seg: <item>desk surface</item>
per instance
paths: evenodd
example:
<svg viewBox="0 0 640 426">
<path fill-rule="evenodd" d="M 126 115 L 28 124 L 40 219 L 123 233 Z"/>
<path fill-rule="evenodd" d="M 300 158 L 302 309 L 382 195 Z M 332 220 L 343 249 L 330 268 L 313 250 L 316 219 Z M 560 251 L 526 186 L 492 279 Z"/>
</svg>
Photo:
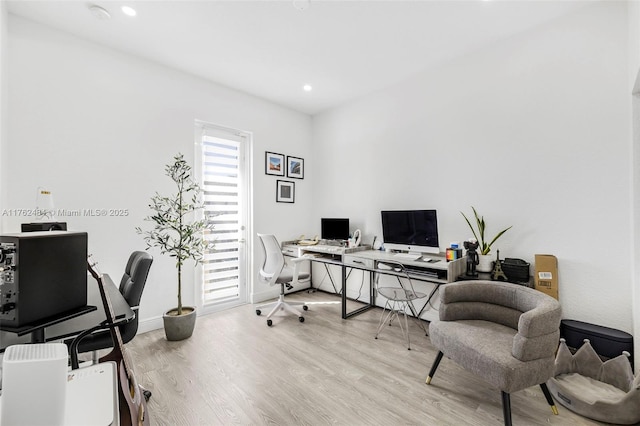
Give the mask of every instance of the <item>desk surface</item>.
<svg viewBox="0 0 640 426">
<path fill-rule="evenodd" d="M 297 245 L 290 242 L 286 242 L 282 244 L 283 253 L 289 256 L 298 257 L 308 257 L 311 261 L 340 264 L 346 261 L 349 267 L 355 265 L 347 260 L 351 258 L 367 259 L 369 267 L 359 267 L 363 269 L 375 269 L 375 261 L 394 261 L 402 264 L 408 269 L 411 276 L 416 279 L 442 283 L 454 281 L 463 271 L 466 264 L 464 259 L 458 259 L 448 263 L 444 253 L 436 254 L 425 254 L 420 260 L 411 260 L 404 258 L 396 257 L 394 253 L 377 250 L 373 250 L 370 246 L 365 246 L 349 248 L 327 245 Z M 434 272 L 429 276 L 428 271 Z"/>
<path fill-rule="evenodd" d="M 88 277 L 88 284 L 87 301 L 88 305 L 93 305 L 98 308 L 93 311 L 45 328 L 45 341 L 59 340 L 77 335 L 81 332 L 97 325 L 106 320 L 106 315 L 101 298 L 97 282 L 92 277 Z M 135 318 L 135 314 L 126 301 L 108 274 L 104 274 L 104 283 L 110 297 L 116 319 L 120 320 L 129 321 Z M 31 342 L 31 336 L 18 336 L 14 333 L 4 331 L 0 331 L 0 349 L 3 350 L 12 344 L 25 343 Z"/>
<path fill-rule="evenodd" d="M 408 266 L 425 267 L 435 269 L 446 270 L 449 268 L 449 264 L 446 260 L 444 254 L 427 254 L 423 256 L 424 259 L 428 259 L 428 261 L 422 260 L 410 260 L 396 257 L 394 253 L 377 250 L 366 250 L 357 252 L 351 255 L 358 257 L 380 261 L 393 261 Z"/>
</svg>

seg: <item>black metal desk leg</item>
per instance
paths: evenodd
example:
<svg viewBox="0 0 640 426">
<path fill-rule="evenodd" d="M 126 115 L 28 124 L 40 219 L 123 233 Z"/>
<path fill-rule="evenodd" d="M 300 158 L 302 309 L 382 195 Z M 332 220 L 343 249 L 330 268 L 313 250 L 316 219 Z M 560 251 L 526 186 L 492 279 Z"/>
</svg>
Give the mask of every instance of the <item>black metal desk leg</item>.
<svg viewBox="0 0 640 426">
<path fill-rule="evenodd" d="M 439 288 L 439 284 L 434 284 L 434 288 L 433 289 L 429 295 L 426 302 L 423 306 L 419 312 L 419 313 L 415 316 L 419 318 L 421 316 L 425 309 L 429 304 L 432 298 L 436 292 Z"/>
<path fill-rule="evenodd" d="M 341 296 L 342 300 L 342 317 L 343 319 L 347 319 L 347 295 L 346 286 L 347 282 L 346 277 L 346 266 L 342 264 L 341 268 L 342 282 Z"/>
<path fill-rule="evenodd" d="M 372 307 L 376 306 L 376 295 L 374 283 L 375 275 L 374 271 L 370 271 L 370 306 Z"/>
<path fill-rule="evenodd" d="M 44 327 L 35 330 L 31 332 L 31 343 L 44 343 L 45 341 L 45 334 Z"/>
<path fill-rule="evenodd" d="M 329 277 L 331 283 L 334 289 L 334 291 L 337 295 L 338 293 L 338 291 L 335 285 L 335 283 L 331 274 L 330 271 L 328 264 L 324 263 L 324 266 L 326 270 L 326 272 Z"/>
</svg>

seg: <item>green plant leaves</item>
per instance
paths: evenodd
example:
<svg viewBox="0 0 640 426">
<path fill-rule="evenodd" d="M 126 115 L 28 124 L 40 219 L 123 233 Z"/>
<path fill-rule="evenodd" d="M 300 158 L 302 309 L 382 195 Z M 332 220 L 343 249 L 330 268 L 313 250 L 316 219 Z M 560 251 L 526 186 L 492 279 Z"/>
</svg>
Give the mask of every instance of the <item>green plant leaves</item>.
<svg viewBox="0 0 640 426">
<path fill-rule="evenodd" d="M 212 215 L 207 215 L 202 219 L 197 220 L 193 219 L 197 212 L 204 209 L 204 203 L 200 201 L 202 190 L 198 184 L 191 176 L 191 168 L 184 159 L 182 154 L 177 154 L 174 158 L 172 163 L 165 166 L 165 174 L 172 179 L 176 186 L 176 192 L 168 196 L 163 196 L 157 193 L 151 198 L 149 208 L 154 212 L 143 220 L 153 223 L 149 231 L 136 226 L 136 232 L 141 235 L 149 248 L 158 248 L 160 252 L 176 259 L 176 266 L 178 270 L 178 310 L 182 311 L 181 294 L 181 268 L 185 260 L 191 259 L 198 263 L 202 261 L 206 251 L 213 248 L 213 243 L 204 239 L 204 234 L 213 229 Z"/>
<path fill-rule="evenodd" d="M 486 243 L 485 238 L 486 223 L 483 216 L 479 215 L 476 209 L 472 205 L 472 208 L 474 215 L 478 232 L 474 228 L 471 222 L 463 212 L 461 212 L 466 221 L 473 233 L 474 237 L 480 244 L 480 254 L 485 255 L 489 253 L 492 245 L 507 231 L 513 227 L 511 226 L 501 231 L 488 243 Z"/>
</svg>

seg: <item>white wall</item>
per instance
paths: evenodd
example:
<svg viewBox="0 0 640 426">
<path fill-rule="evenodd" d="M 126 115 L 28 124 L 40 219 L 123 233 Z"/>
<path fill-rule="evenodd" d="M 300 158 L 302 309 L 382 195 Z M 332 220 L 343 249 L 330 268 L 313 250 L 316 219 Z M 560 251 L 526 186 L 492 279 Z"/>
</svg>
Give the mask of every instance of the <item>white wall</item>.
<svg viewBox="0 0 640 426">
<path fill-rule="evenodd" d="M 633 185 L 632 189 L 633 205 L 634 243 L 634 266 L 632 299 L 633 303 L 633 324 L 634 336 L 640 335 L 640 198 L 637 194 L 640 189 L 640 2 L 629 2 L 629 83 L 630 89 L 633 94 L 632 104 L 633 130 Z M 640 338 L 634 338 L 635 365 L 640 365 Z"/>
<path fill-rule="evenodd" d="M 0 0 L 0 215 L 5 204 L 4 199 L 4 191 L 2 183 L 5 178 L 5 167 L 3 161 L 3 156 L 4 146 L 7 140 L 6 112 L 7 100 L 7 61 L 8 19 L 8 13 L 6 7 L 6 3 Z M 3 221 L 0 219 L 0 233 L 3 233 Z"/>
<path fill-rule="evenodd" d="M 449 242 L 467 240 L 471 234 L 459 211 L 470 213 L 473 205 L 486 217 L 490 233 L 514 225 L 496 245 L 502 257 L 518 257 L 532 262 L 536 253 L 552 253 L 559 258 L 560 297 L 565 317 L 632 331 L 631 282 L 631 220 L 630 107 L 628 81 L 626 3 L 596 4 L 535 30 L 510 39 L 384 90 L 315 117 L 313 121 L 315 177 L 313 189 L 318 216 L 346 216 L 364 232 L 366 242 L 381 234 L 380 209 L 437 208 L 442 250 Z"/>
<path fill-rule="evenodd" d="M 145 248 L 142 238 L 133 231 L 150 212 L 146 205 L 154 192 L 167 193 L 173 190 L 171 181 L 164 174 L 164 166 L 179 151 L 192 163 L 194 159 L 194 120 L 198 119 L 253 133 L 253 232 L 248 238 L 258 266 L 262 258 L 255 236 L 255 232 L 272 232 L 282 239 L 297 235 L 299 229 L 306 229 L 311 206 L 312 162 L 310 158 L 311 125 L 309 116 L 288 110 L 265 101 L 83 40 L 9 14 L 9 88 L 8 115 L 10 143 L 5 145 L 6 175 L 12 178 L 2 184 L 7 200 L 6 209 L 34 208 L 36 187 L 43 185 L 52 191 L 56 209 L 130 209 L 127 217 L 58 217 L 68 222 L 70 229 L 88 231 L 90 252 L 99 260 L 102 270 L 119 279 L 130 251 Z M 154 320 L 176 304 L 176 276 L 174 263 L 153 250 L 154 262 L 141 305 L 141 320 Z M 296 181 L 296 204 L 275 203 L 276 177 L 264 175 L 264 150 L 298 156 L 307 159 L 305 180 Z M 19 232 L 19 224 L 35 218 L 3 217 L 5 232 Z M 275 296 L 278 290 L 258 286 L 253 291 L 262 297 Z M 184 295 L 185 303 L 196 303 L 196 296 L 188 289 Z M 185 283 L 193 282 L 193 269 L 184 274 Z M 255 268 L 249 275 L 252 280 L 258 272 Z"/>
</svg>

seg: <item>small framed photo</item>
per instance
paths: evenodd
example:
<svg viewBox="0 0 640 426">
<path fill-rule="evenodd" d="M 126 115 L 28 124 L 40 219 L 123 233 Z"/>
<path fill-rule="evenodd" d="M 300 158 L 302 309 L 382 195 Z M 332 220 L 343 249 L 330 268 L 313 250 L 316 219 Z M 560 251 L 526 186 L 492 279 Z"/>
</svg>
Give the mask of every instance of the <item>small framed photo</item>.
<svg viewBox="0 0 640 426">
<path fill-rule="evenodd" d="M 304 159 L 290 156 L 287 156 L 287 177 L 291 178 L 302 179 L 304 178 Z"/>
<path fill-rule="evenodd" d="M 285 176 L 285 155 L 281 154 L 269 152 L 265 152 L 265 174 L 270 175 Z"/>
<path fill-rule="evenodd" d="M 295 183 L 289 181 L 277 180 L 277 186 L 276 201 L 286 203 L 294 203 L 295 187 Z"/>
</svg>

